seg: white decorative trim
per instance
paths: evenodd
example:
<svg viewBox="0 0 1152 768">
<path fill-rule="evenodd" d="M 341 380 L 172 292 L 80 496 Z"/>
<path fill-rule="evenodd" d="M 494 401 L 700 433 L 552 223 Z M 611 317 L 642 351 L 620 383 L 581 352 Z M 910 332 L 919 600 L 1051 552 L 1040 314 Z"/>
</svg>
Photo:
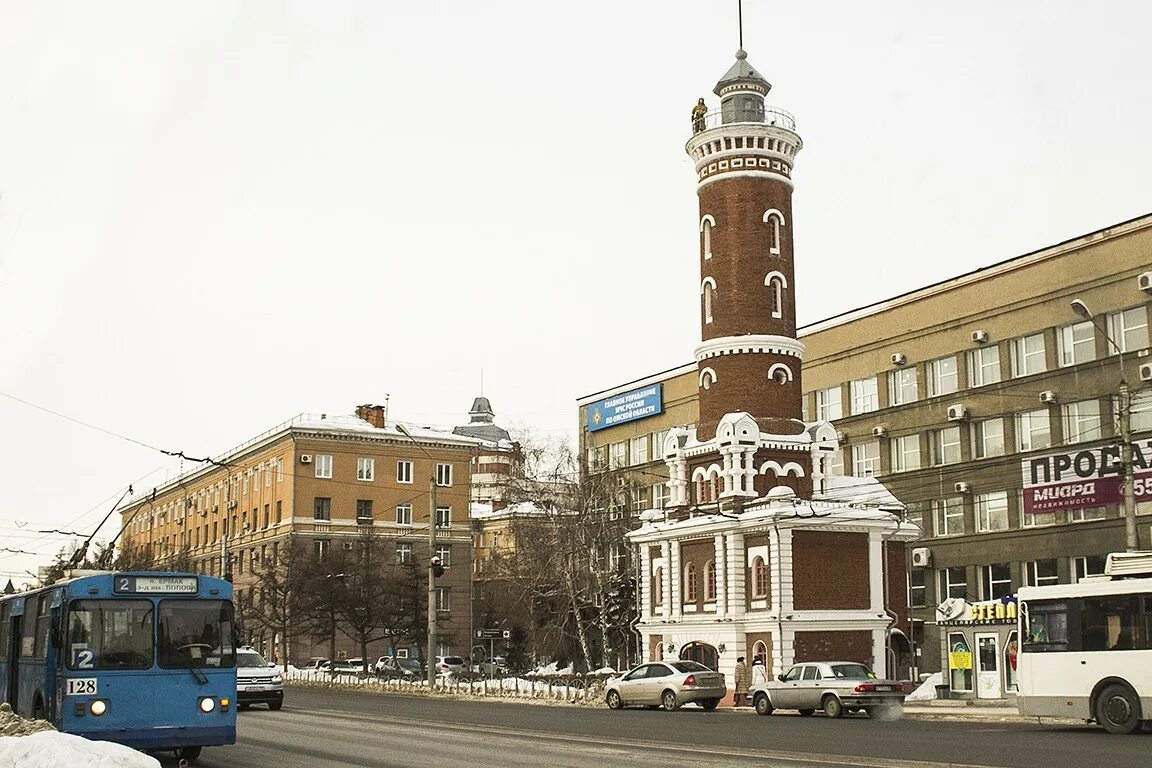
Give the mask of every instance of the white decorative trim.
<svg viewBox="0 0 1152 768">
<path fill-rule="evenodd" d="M 716 224 L 714 217 L 709 214 L 705 214 L 701 219 L 700 228 L 701 233 L 704 228 L 704 223 L 706 222 L 711 224 L 715 228 Z"/>
<path fill-rule="evenodd" d="M 703 311 L 705 324 L 709 324 L 713 322 L 713 299 L 717 291 L 716 282 L 712 277 L 708 276 L 701 281 L 701 294 L 703 298 Z"/>
<path fill-rule="evenodd" d="M 715 219 L 710 215 L 706 214 L 701 218 L 700 227 L 700 231 L 703 235 L 703 257 L 706 261 L 712 258 L 712 240 L 711 235 L 716 226 Z"/>
<path fill-rule="evenodd" d="M 768 460 L 759 467 L 758 473 L 762 475 L 767 474 L 767 470 L 772 470 L 778 478 L 793 475 L 797 477 L 804 477 L 805 473 L 803 468 L 798 462 L 788 462 L 782 466 L 774 460 Z"/>
<path fill-rule="evenodd" d="M 709 176 L 698 181 L 697 189 L 699 190 L 714 182 L 737 177 L 771 178 L 781 182 L 790 189 L 794 189 L 794 182 L 788 177 L 779 172 L 774 172 L 744 169 L 740 171 L 731 171 L 717 172 Z"/>
<path fill-rule="evenodd" d="M 766 276 L 764 280 L 764 285 L 767 286 L 777 277 L 783 288 L 788 288 L 787 277 L 779 271 L 771 271 Z"/>
<path fill-rule="evenodd" d="M 698 363 L 710 358 L 730 354 L 779 354 L 803 359 L 805 348 L 803 343 L 796 339 L 779 335 L 756 334 L 752 335 L 719 337 L 701 342 L 695 349 L 695 356 Z"/>
<path fill-rule="evenodd" d="M 776 382 L 776 373 L 779 371 L 784 371 L 786 382 L 777 382 L 782 384 L 787 382 L 791 382 L 794 378 L 793 373 L 789 366 L 779 362 L 772 365 L 769 369 L 768 374 L 769 378 Z"/>
<path fill-rule="evenodd" d="M 772 237 L 772 243 L 770 247 L 770 253 L 774 255 L 780 255 L 780 230 L 786 223 L 783 214 L 777 209 L 767 209 L 763 215 L 763 222 L 770 225 Z"/>
<path fill-rule="evenodd" d="M 701 282 L 701 294 L 703 295 L 705 285 L 710 285 L 713 290 L 716 291 L 716 283 L 714 279 L 710 276 L 704 278 Z"/>
<path fill-rule="evenodd" d="M 705 367 L 700 371 L 699 378 L 699 386 L 706 390 L 710 389 L 711 385 L 718 381 L 717 375 L 713 368 L 709 367 Z"/>
</svg>

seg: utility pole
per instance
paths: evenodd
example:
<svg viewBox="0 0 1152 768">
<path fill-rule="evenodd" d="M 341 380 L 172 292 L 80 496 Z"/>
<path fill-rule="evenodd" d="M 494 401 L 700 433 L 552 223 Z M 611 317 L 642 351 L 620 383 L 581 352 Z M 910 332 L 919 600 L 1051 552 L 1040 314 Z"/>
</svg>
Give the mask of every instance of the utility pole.
<svg viewBox="0 0 1152 768">
<path fill-rule="evenodd" d="M 1131 441 L 1131 395 L 1124 368 L 1123 350 L 1082 300 L 1074 299 L 1071 303 L 1072 309 L 1080 316 L 1090 321 L 1104 336 L 1107 342 L 1115 349 L 1119 359 L 1120 371 L 1120 379 L 1118 389 L 1118 430 L 1121 443 L 1120 450 L 1120 459 L 1123 476 L 1123 508 L 1125 520 L 1126 551 L 1130 552 L 1139 551 L 1139 546 L 1135 510 L 1133 457 Z"/>
<path fill-rule="evenodd" d="M 434 686 L 436 678 L 436 647 L 437 615 L 435 582 L 437 561 L 436 554 L 436 472 L 435 461 L 425 448 L 417 441 L 403 425 L 396 423 L 397 430 L 415 444 L 432 463 L 432 470 L 429 477 L 429 537 L 427 591 L 427 679 L 430 691 Z"/>
</svg>

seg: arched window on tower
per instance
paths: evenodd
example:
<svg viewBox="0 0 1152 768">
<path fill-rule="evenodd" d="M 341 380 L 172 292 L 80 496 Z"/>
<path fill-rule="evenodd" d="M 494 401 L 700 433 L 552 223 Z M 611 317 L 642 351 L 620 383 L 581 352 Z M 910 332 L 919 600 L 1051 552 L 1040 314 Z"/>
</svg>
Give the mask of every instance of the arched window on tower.
<svg viewBox="0 0 1152 768">
<path fill-rule="evenodd" d="M 763 557 L 757 556 L 753 561 L 752 569 L 753 583 L 753 598 L 763 598 L 768 596 L 768 571 L 767 566 Z"/>
<path fill-rule="evenodd" d="M 764 283 L 770 290 L 770 294 L 769 298 L 771 310 L 771 316 L 774 318 L 783 318 L 784 300 L 783 290 L 787 288 L 787 281 L 785 276 L 781 273 L 777 271 L 769 272 L 765 279 Z"/>
<path fill-rule="evenodd" d="M 705 565 L 704 582 L 704 598 L 705 602 L 712 602 L 716 600 L 716 565 L 714 561 L 710 561 Z"/>
<path fill-rule="evenodd" d="M 715 219 L 710 215 L 705 215 L 701 220 L 700 229 L 702 237 L 702 251 L 703 259 L 707 260 L 712 258 L 712 231 L 715 226 Z"/>
<path fill-rule="evenodd" d="M 695 565 L 689 561 L 684 568 L 684 602 L 689 603 L 695 603 L 697 599 L 697 575 Z"/>
<path fill-rule="evenodd" d="M 785 223 L 783 215 L 778 209 L 768 209 L 763 216 L 763 222 L 769 226 L 769 253 L 772 255 L 780 255 L 781 251 L 781 230 Z"/>
<path fill-rule="evenodd" d="M 713 320 L 713 308 L 716 289 L 715 280 L 711 277 L 707 277 L 702 282 L 701 289 L 703 308 L 704 324 L 710 324 Z"/>
</svg>

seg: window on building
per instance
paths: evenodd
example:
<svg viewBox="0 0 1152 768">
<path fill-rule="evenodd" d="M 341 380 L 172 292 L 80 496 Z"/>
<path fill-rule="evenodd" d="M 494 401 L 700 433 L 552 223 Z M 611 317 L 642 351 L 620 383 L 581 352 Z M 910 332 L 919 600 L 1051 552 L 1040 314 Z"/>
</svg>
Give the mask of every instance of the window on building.
<svg viewBox="0 0 1152 768">
<path fill-rule="evenodd" d="M 1069 522 L 1084 522 L 1103 519 L 1107 516 L 1105 507 L 1100 506 L 1094 507 L 1079 507 L 1068 510 L 1068 516 Z"/>
<path fill-rule="evenodd" d="M 374 458 L 369 457 L 367 458 L 362 457 L 357 459 L 357 479 L 363 481 L 370 481 L 374 480 Z"/>
<path fill-rule="evenodd" d="M 1062 327 L 1057 330 L 1057 348 L 1060 367 L 1066 367 L 1094 360 L 1096 359 L 1095 334 L 1095 329 L 1091 320 Z"/>
<path fill-rule="evenodd" d="M 967 667 L 954 667 L 949 669 L 949 688 L 953 691 L 968 692 L 973 690 L 973 679 L 974 675 L 971 661 Z M 949 632 L 948 637 L 947 648 L 950 653 L 962 654 L 972 659 L 971 646 L 964 632 Z"/>
<path fill-rule="evenodd" d="M 694 563 L 689 562 L 684 565 L 684 599 L 686 603 L 695 603 L 697 600 L 697 571 Z"/>
<path fill-rule="evenodd" d="M 329 547 L 330 542 L 327 540 L 314 540 L 313 544 L 314 548 L 314 554 L 318 560 L 325 560 Z"/>
<path fill-rule="evenodd" d="M 320 521 L 331 521 L 331 498 L 325 497 L 314 497 L 314 519 Z"/>
<path fill-rule="evenodd" d="M 781 251 L 780 243 L 781 239 L 781 229 L 783 221 L 782 215 L 778 211 L 770 210 L 764 215 L 764 222 L 770 227 L 770 244 L 769 253 L 772 255 L 779 255 Z"/>
<path fill-rule="evenodd" d="M 1025 575 L 1027 586 L 1041 586 L 1059 583 L 1057 559 L 1045 559 L 1027 562 L 1025 569 Z"/>
<path fill-rule="evenodd" d="M 446 568 L 450 567 L 452 564 L 452 552 L 450 544 L 438 544 L 435 552 L 435 556 L 439 557 L 442 566 Z"/>
<path fill-rule="evenodd" d="M 932 466 L 941 466 L 960 462 L 961 458 L 960 443 L 960 431 L 959 427 L 955 426 L 939 429 L 928 432 L 930 460 Z"/>
<path fill-rule="evenodd" d="M 753 559 L 753 598 L 764 598 L 768 596 L 769 586 L 769 578 L 767 565 L 763 557 L 758 556 Z"/>
<path fill-rule="evenodd" d="M 365 500 L 361 499 L 356 501 L 357 515 L 357 524 L 371 524 L 373 520 L 373 504 L 372 500 Z"/>
<path fill-rule="evenodd" d="M 1013 592 L 1010 568 L 1009 563 L 1001 563 L 982 566 L 982 600 L 994 600 L 1011 596 Z"/>
<path fill-rule="evenodd" d="M 670 499 L 670 490 L 667 483 L 661 482 L 652 486 L 652 506 L 656 509 L 664 509 Z"/>
<path fill-rule="evenodd" d="M 452 523 L 450 507 L 437 507 L 435 511 L 436 513 L 436 527 L 439 529 L 446 529 L 451 527 Z"/>
<path fill-rule="evenodd" d="M 837 386 L 815 391 L 816 405 L 816 416 L 818 420 L 833 421 L 840 419 L 843 415 L 841 397 L 841 386 Z"/>
<path fill-rule="evenodd" d="M 956 356 L 950 356 L 929 361 L 926 365 L 926 376 L 927 396 L 932 397 L 955 393 L 958 389 L 958 370 Z"/>
<path fill-rule="evenodd" d="M 1016 433 L 1016 450 L 1022 452 L 1048 448 L 1052 446 L 1049 413 L 1047 409 L 1018 413 L 1015 417 Z"/>
<path fill-rule="evenodd" d="M 1016 378 L 1043 372 L 1047 370 L 1044 337 L 1042 333 L 1013 339 L 1010 344 L 1010 352 L 1012 376 Z"/>
<path fill-rule="evenodd" d="M 1130 423 L 1132 431 L 1152 430 L 1152 390 L 1143 390 L 1130 393 Z M 1119 428 L 1117 419 L 1119 412 L 1117 397 L 1112 399 L 1112 414 L 1114 431 L 1119 434 Z"/>
<path fill-rule="evenodd" d="M 970 350 L 967 354 L 968 370 L 968 387 L 972 388 L 984 386 L 996 383 L 1001 380 L 999 346 L 991 345 Z"/>
<path fill-rule="evenodd" d="M 923 529 L 927 537 L 931 537 L 931 531 L 924 529 L 926 512 L 929 516 L 931 512 L 931 507 L 929 502 L 921 501 L 909 502 L 905 504 L 905 519 L 909 522 Z"/>
<path fill-rule="evenodd" d="M 1008 498 L 1006 490 L 988 493 L 979 494 L 974 497 L 974 507 L 977 532 L 983 533 L 1004 530 L 1008 530 Z"/>
<path fill-rule="evenodd" d="M 934 522 L 937 536 L 943 536 L 962 535 L 966 533 L 966 524 L 962 497 L 951 497 L 932 501 Z"/>
<path fill-rule="evenodd" d="M 859 477 L 876 476 L 880 475 L 880 450 L 878 441 L 871 441 L 851 446 L 851 450 L 853 466 L 853 475 Z"/>
<path fill-rule="evenodd" d="M 708 277 L 702 284 L 701 291 L 703 299 L 703 307 L 704 323 L 709 324 L 713 322 L 713 308 L 715 289 L 714 282 Z"/>
<path fill-rule="evenodd" d="M 663 444 L 667 434 L 667 430 L 662 430 L 651 433 L 651 446 L 650 455 L 653 460 L 660 460 L 663 456 Z"/>
<path fill-rule="evenodd" d="M 1142 306 L 1111 313 L 1107 317 L 1109 335 L 1122 352 L 1131 352 L 1147 349 L 1149 345 L 1148 321 L 1146 308 Z M 1116 347 L 1109 341 L 1108 346 L 1108 354 L 1116 354 Z"/>
<path fill-rule="evenodd" d="M 1021 521 L 1022 527 L 1028 528 L 1033 527 L 1041 527 L 1055 525 L 1057 521 L 1055 510 L 1028 510 L 1025 503 L 1023 490 L 1017 491 L 1017 501 L 1018 507 L 1021 511 Z"/>
<path fill-rule="evenodd" d="M 918 434 L 894 437 L 890 442 L 892 471 L 895 472 L 912 471 L 920 468 L 920 439 Z"/>
<path fill-rule="evenodd" d="M 449 587 L 436 587 L 436 610 L 439 612 L 447 612 L 451 610 L 451 591 Z"/>
<path fill-rule="evenodd" d="M 1099 400 L 1086 400 L 1066 404 L 1061 407 L 1061 415 L 1065 445 L 1098 440 L 1103 436 L 1100 406 Z"/>
<path fill-rule="evenodd" d="M 773 318 L 779 318 L 783 316 L 783 291 L 786 286 L 785 277 L 778 273 L 773 273 L 766 279 L 766 284 L 769 288 L 769 293 L 770 299 L 769 303 L 770 313 Z"/>
<path fill-rule="evenodd" d="M 413 461 L 397 461 L 397 482 L 408 484 L 413 482 Z"/>
<path fill-rule="evenodd" d="M 623 441 L 611 443 L 610 450 L 610 469 L 620 469 L 627 466 L 627 443 Z"/>
<path fill-rule="evenodd" d="M 588 454 L 589 470 L 598 472 L 602 471 L 608 467 L 608 450 L 607 446 L 600 446 L 588 449 Z"/>
<path fill-rule="evenodd" d="M 631 509 L 635 514 L 648 508 L 648 489 L 643 487 L 629 489 Z"/>
<path fill-rule="evenodd" d="M 265 487 L 271 487 L 272 469 L 270 465 L 263 468 L 264 484 Z"/>
<path fill-rule="evenodd" d="M 1076 582 L 1091 576 L 1105 576 L 1106 555 L 1094 555 L 1074 558 L 1074 574 Z"/>
<path fill-rule="evenodd" d="M 922 608 L 927 606 L 926 581 L 925 570 L 920 568 L 913 568 L 908 571 L 909 593 L 909 606 L 913 608 Z"/>
<path fill-rule="evenodd" d="M 941 599 L 952 598 L 969 599 L 966 570 L 964 566 L 941 568 L 939 572 L 940 577 L 939 592 Z"/>
<path fill-rule="evenodd" d="M 706 602 L 713 602 L 717 599 L 716 565 L 714 561 L 708 561 L 705 567 L 704 577 L 705 585 L 705 591 L 704 598 Z"/>
<path fill-rule="evenodd" d="M 707 260 L 712 258 L 712 231 L 714 224 L 710 216 L 706 216 L 702 219 L 700 228 L 702 239 L 702 251 L 703 259 Z"/>
<path fill-rule="evenodd" d="M 664 601 L 664 590 L 663 567 L 657 567 L 652 578 L 652 583 L 653 605 L 662 605 Z"/>
<path fill-rule="evenodd" d="M 450 487 L 453 483 L 453 466 L 449 463 L 437 463 L 435 472 L 436 480 L 436 485 L 442 487 Z"/>
<path fill-rule="evenodd" d="M 856 415 L 874 411 L 878 408 L 877 380 L 874 377 L 850 381 L 851 415 Z"/>
<path fill-rule="evenodd" d="M 330 479 L 333 477 L 333 455 L 317 454 L 314 456 L 315 478 Z"/>
<path fill-rule="evenodd" d="M 893 371 L 888 374 L 889 399 L 892 406 L 901 405 L 915 402 L 918 398 L 918 388 L 917 371 L 915 367 L 904 367 Z"/>
<path fill-rule="evenodd" d="M 396 505 L 396 524 L 400 526 L 412 526 L 412 505 L 409 503 L 401 503 Z"/>
<path fill-rule="evenodd" d="M 972 427 L 973 449 L 973 459 L 979 459 L 1001 456 L 1005 454 L 1003 419 L 999 418 L 980 421 L 973 422 Z"/>
</svg>

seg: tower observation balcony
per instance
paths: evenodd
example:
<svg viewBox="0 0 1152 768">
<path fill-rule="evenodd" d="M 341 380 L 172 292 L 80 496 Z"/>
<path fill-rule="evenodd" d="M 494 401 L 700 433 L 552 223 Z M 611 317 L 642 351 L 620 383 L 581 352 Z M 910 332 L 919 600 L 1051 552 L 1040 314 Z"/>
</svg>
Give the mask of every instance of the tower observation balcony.
<svg viewBox="0 0 1152 768">
<path fill-rule="evenodd" d="M 760 124 L 780 127 L 793 132 L 797 129 L 794 116 L 790 113 L 779 108 L 761 105 L 752 105 L 743 109 L 726 105 L 724 108 L 707 113 L 694 127 L 695 133 L 725 125 L 742 124 Z"/>
</svg>

